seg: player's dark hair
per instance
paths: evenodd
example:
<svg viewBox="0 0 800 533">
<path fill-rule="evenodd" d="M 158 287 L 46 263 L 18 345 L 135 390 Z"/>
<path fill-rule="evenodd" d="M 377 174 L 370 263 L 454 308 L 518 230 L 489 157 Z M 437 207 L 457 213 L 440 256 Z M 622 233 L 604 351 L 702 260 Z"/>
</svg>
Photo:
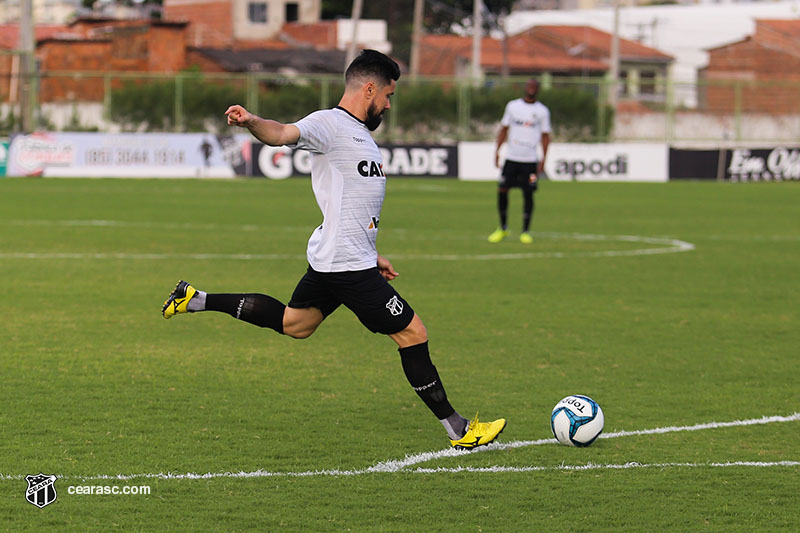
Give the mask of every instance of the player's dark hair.
<svg viewBox="0 0 800 533">
<path fill-rule="evenodd" d="M 370 78 L 380 82 L 384 85 L 390 84 L 392 80 L 398 81 L 400 74 L 400 68 L 396 62 L 384 54 L 378 51 L 369 49 L 365 49 L 352 62 L 348 67 L 345 74 L 345 82 L 348 83 L 352 80 L 359 78 Z"/>
</svg>

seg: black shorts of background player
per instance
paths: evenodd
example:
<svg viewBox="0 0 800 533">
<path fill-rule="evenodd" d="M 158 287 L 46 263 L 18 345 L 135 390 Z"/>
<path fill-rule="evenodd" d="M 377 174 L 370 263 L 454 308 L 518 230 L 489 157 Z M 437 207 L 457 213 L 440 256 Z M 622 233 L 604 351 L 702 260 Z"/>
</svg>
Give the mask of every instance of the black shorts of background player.
<svg viewBox="0 0 800 533">
<path fill-rule="evenodd" d="M 538 162 L 519 162 L 507 160 L 504 164 L 500 181 L 498 185 L 498 211 L 502 228 L 507 228 L 508 191 L 513 188 L 520 188 L 523 195 L 523 210 L 522 233 L 528 234 L 535 206 L 534 195 L 538 188 Z"/>
</svg>

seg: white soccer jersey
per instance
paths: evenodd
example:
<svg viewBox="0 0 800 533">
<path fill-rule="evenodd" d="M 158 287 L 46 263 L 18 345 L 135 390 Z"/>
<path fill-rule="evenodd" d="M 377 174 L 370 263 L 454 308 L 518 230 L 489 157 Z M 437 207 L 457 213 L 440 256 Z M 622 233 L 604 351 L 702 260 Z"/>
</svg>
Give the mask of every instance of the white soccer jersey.
<svg viewBox="0 0 800 533">
<path fill-rule="evenodd" d="M 528 103 L 521 98 L 510 101 L 506 106 L 500 125 L 508 127 L 506 159 L 518 162 L 535 162 L 539 161 L 538 146 L 541 141 L 542 133 L 551 133 L 550 116 L 549 109 L 540 102 Z"/>
<path fill-rule="evenodd" d="M 363 270 L 377 266 L 376 241 L 381 210 L 385 192 L 385 176 L 382 169 L 382 155 L 365 124 L 343 109 L 337 108 L 317 111 L 294 123 L 300 129 L 300 138 L 293 147 L 310 151 L 312 155 L 312 188 L 323 215 L 323 223 L 314 230 L 308 242 L 307 256 L 310 267 L 319 272 L 338 272 Z"/>
</svg>

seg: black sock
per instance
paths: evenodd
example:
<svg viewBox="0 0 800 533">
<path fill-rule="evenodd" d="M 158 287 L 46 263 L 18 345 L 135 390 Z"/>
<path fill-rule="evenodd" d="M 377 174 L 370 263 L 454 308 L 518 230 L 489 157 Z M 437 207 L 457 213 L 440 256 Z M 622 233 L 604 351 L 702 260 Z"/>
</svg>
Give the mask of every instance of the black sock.
<svg viewBox="0 0 800 533">
<path fill-rule="evenodd" d="M 261 327 L 268 327 L 283 335 L 283 316 L 286 305 L 268 295 L 251 293 L 243 294 L 210 294 L 206 295 L 206 310 L 224 312 L 236 318 Z"/>
<path fill-rule="evenodd" d="M 507 219 L 508 197 L 508 191 L 498 191 L 498 211 L 500 219 L 501 227 L 504 231 L 507 227 Z"/>
<path fill-rule="evenodd" d="M 399 349 L 403 369 L 410 384 L 422 400 L 438 419 L 443 420 L 453 415 L 455 411 L 449 402 L 437 371 L 430 358 L 427 340 L 423 343 Z"/>
<path fill-rule="evenodd" d="M 534 209 L 534 201 L 533 190 L 529 191 L 524 191 L 524 200 L 523 223 L 523 232 L 528 232 Z"/>
</svg>

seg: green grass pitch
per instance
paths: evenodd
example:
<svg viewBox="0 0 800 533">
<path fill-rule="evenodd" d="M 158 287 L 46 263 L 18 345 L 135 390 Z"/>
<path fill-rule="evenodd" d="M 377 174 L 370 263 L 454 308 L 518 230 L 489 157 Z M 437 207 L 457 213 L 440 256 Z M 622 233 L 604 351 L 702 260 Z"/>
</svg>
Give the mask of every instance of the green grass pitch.
<svg viewBox="0 0 800 533">
<path fill-rule="evenodd" d="M 494 246 L 485 241 L 496 225 L 494 184 L 389 178 L 378 246 L 401 274 L 394 284 L 428 326 L 432 356 L 454 405 L 464 416 L 507 417 L 508 425 L 496 450 L 450 455 L 444 431 L 407 384 L 392 340 L 368 332 L 346 308 L 339 309 L 307 340 L 293 340 L 213 312 L 162 319 L 160 305 L 179 278 L 210 292 L 265 292 L 286 301 L 305 267 L 305 243 L 320 218 L 308 180 L 0 180 L 0 530 L 368 531 L 739 531 L 800 529 L 800 422 L 795 415 L 800 409 L 800 183 L 543 184 L 536 197 L 533 245 L 518 243 L 522 197 L 511 191 L 510 240 Z M 550 442 L 549 414 L 556 401 L 571 393 L 589 394 L 604 408 L 607 435 L 587 448 L 570 448 Z M 25 474 L 57 474 L 57 501 L 41 509 L 25 501 Z M 150 496 L 69 495 L 69 486 L 150 486 Z M 755 420 L 775 415 L 791 420 L 613 437 L 618 432 Z M 368 469 L 408 458 L 398 469 Z"/>
</svg>

